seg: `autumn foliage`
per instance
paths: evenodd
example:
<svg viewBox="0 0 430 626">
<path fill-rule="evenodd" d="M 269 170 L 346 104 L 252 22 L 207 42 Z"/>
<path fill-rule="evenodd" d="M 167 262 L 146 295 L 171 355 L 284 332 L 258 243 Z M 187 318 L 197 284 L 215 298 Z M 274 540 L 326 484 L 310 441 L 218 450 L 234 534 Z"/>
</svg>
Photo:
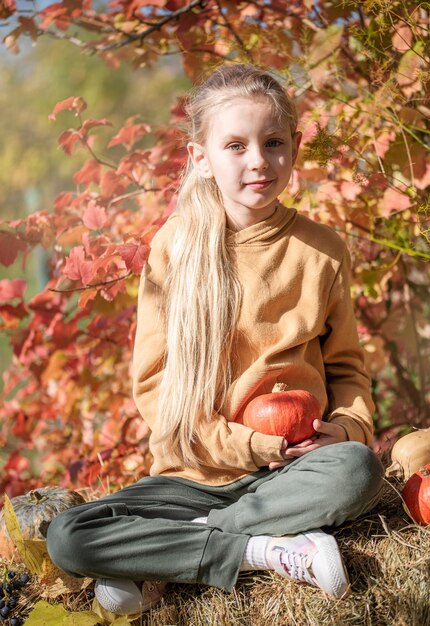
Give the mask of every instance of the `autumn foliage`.
<svg viewBox="0 0 430 626">
<path fill-rule="evenodd" d="M 362 339 L 373 380 L 377 409 L 375 420 L 378 446 L 401 427 L 429 425 L 430 355 L 429 286 L 430 234 L 428 221 L 430 180 L 429 27 L 429 6 L 406 1 L 261 2 L 214 0 L 111 1 L 103 11 L 89 0 L 64 0 L 37 11 L 20 13 L 12 0 L 0 2 L 0 18 L 8 28 L 3 42 L 13 54 L 23 39 L 60 33 L 79 49 L 91 50 L 114 69 L 127 62 L 136 68 L 153 65 L 162 55 L 180 54 L 186 74 L 195 80 L 224 60 L 251 62 L 272 69 L 296 97 L 304 145 L 284 201 L 314 219 L 331 225 L 347 240 L 353 259 L 353 295 Z M 71 485 L 126 484 L 148 471 L 147 429 L 131 398 L 130 372 L 139 276 L 147 258 L 153 236 L 174 209 L 178 178 L 185 159 L 181 126 L 183 115 L 181 100 L 172 104 L 170 124 L 156 127 L 136 116 L 125 120 L 122 129 L 111 128 L 109 120 L 90 117 L 84 97 L 74 94 L 45 113 L 52 119 L 74 115 L 75 124 L 61 133 L 58 143 L 66 155 L 82 153 L 82 164 L 67 189 L 50 206 L 23 219 L 0 223 L 0 263 L 7 267 L 40 245 L 49 252 L 49 281 L 44 290 L 31 300 L 25 298 L 25 280 L 0 280 L 0 329 L 8 335 L 14 351 L 13 363 L 5 375 L 0 410 L 0 446 L 10 452 L 0 478 L 0 491 L 15 495 L 41 483 Z"/>
</svg>

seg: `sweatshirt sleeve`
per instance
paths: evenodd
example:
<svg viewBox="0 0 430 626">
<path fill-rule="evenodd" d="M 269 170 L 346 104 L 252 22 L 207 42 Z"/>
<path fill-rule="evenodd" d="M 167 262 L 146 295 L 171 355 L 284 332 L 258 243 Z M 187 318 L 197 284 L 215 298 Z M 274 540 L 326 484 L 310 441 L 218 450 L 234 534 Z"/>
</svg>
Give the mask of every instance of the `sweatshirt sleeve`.
<svg viewBox="0 0 430 626">
<path fill-rule="evenodd" d="M 138 297 L 137 324 L 133 355 L 133 395 L 137 408 L 154 435 L 152 439 L 155 442 L 164 429 L 162 419 L 158 414 L 158 392 L 163 373 L 163 364 L 166 345 L 166 338 L 160 309 L 162 292 L 168 261 L 168 254 L 158 234 L 152 239 L 151 250 L 140 281 Z M 254 471 L 272 461 L 283 460 L 280 451 L 283 437 L 264 435 L 256 432 L 244 425 L 229 421 L 224 415 L 214 412 L 211 421 L 201 421 L 199 428 L 200 439 L 206 445 L 195 450 L 205 465 L 221 469 L 237 468 L 249 471 Z M 162 447 L 156 444 L 151 445 L 150 438 L 150 447 L 157 467 L 167 468 L 172 466 L 162 452 Z"/>
<path fill-rule="evenodd" d="M 359 342 L 355 317 L 350 292 L 349 274 L 350 270 L 350 257 L 348 252 L 345 248 L 345 253 L 330 293 L 326 322 L 326 332 L 322 339 L 322 350 L 325 367 L 329 406 L 328 407 L 327 421 L 339 424 L 345 429 L 348 439 L 371 445 L 373 438 L 373 424 L 372 415 L 375 407 L 371 395 L 370 378 L 365 368 L 363 350 Z"/>
</svg>

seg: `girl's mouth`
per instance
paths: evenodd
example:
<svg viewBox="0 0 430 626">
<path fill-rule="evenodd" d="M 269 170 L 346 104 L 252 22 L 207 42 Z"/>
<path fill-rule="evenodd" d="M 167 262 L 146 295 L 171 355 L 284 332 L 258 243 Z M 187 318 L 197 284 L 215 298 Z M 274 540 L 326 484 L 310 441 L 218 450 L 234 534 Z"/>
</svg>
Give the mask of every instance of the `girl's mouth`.
<svg viewBox="0 0 430 626">
<path fill-rule="evenodd" d="M 274 181 L 272 180 L 263 180 L 261 181 L 256 181 L 248 183 L 245 185 L 254 189 L 262 189 L 267 187 Z"/>
</svg>

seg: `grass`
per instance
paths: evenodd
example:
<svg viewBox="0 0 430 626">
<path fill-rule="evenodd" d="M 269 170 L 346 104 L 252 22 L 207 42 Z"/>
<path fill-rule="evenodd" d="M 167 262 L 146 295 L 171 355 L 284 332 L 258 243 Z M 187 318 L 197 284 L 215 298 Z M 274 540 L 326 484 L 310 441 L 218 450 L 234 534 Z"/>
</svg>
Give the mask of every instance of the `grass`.
<svg viewBox="0 0 430 626">
<path fill-rule="evenodd" d="M 430 626 L 430 527 L 425 528 L 411 523 L 403 509 L 399 491 L 402 485 L 395 478 L 385 482 L 383 497 L 375 509 L 355 522 L 346 523 L 334 531 L 349 572 L 352 593 L 345 599 L 335 601 L 316 588 L 284 579 L 272 572 L 249 572 L 241 574 L 232 593 L 200 585 L 171 584 L 159 605 L 132 622 L 132 626 L 356 626 Z M 46 600 L 61 603 L 69 611 L 90 610 L 92 601 L 87 598 L 88 588 L 74 593 L 60 593 L 54 588 L 43 590 L 36 579 L 24 588 L 20 600 L 21 614 L 24 618 L 36 601 L 44 595 Z"/>
</svg>

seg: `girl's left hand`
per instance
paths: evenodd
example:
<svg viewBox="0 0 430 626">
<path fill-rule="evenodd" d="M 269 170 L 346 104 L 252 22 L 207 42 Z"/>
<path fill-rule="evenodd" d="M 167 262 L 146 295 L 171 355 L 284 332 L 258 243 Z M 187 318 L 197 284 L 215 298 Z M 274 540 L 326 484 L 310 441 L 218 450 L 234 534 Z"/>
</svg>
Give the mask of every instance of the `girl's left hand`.
<svg viewBox="0 0 430 626">
<path fill-rule="evenodd" d="M 347 437 L 345 429 L 341 426 L 337 424 L 323 421 L 319 419 L 315 419 L 313 425 L 316 435 L 300 443 L 282 450 L 282 452 L 286 460 L 284 461 L 270 463 L 268 467 L 272 470 L 282 467 L 290 463 L 293 458 L 297 458 L 321 447 L 335 443 L 343 442 L 347 441 Z"/>
</svg>

